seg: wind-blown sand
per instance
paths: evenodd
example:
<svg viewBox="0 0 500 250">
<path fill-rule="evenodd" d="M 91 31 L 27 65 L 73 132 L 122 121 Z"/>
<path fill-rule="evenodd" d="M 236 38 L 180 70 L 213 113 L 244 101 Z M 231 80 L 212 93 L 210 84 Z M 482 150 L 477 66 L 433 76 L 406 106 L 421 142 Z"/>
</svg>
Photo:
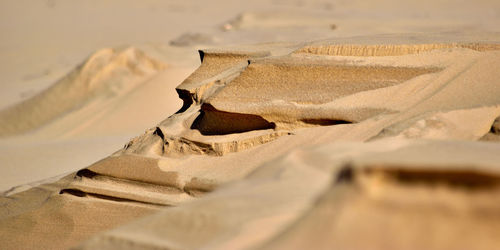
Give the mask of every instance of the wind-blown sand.
<svg viewBox="0 0 500 250">
<path fill-rule="evenodd" d="M 447 9 L 453 1 L 406 3 L 421 12 L 404 9 L 389 0 L 374 5 L 355 1 L 348 3 L 312 1 L 307 3 L 259 2 L 239 6 L 221 0 L 225 13 L 212 4 L 200 9 L 198 15 L 216 18 L 207 24 L 196 18 L 185 24 L 186 30 L 174 27 L 155 43 L 146 44 L 112 31 L 108 39 L 123 39 L 134 46 L 103 46 L 92 49 L 91 55 L 73 62 L 78 66 L 57 78 L 43 90 L 9 103 L 0 112 L 0 152 L 3 194 L 0 198 L 0 244 L 2 249 L 197 249 L 490 249 L 499 244 L 500 122 L 500 45 L 498 3 L 485 1 Z M 195 13 L 200 3 L 187 1 L 178 5 L 166 4 L 166 12 L 186 21 L 181 12 Z M 50 2 L 54 12 L 75 8 L 60 2 Z M 142 4 L 136 13 L 144 15 L 144 6 L 164 6 L 152 1 Z M 122 9 L 137 8 L 136 3 L 122 2 Z M 12 93 L 20 90 L 6 84 L 3 88 Z M 112 6 L 99 6 L 102 11 L 109 12 Z M 4 78 L 15 79 L 17 72 L 12 72 Z M 193 61 L 198 49 L 199 61 Z"/>
</svg>

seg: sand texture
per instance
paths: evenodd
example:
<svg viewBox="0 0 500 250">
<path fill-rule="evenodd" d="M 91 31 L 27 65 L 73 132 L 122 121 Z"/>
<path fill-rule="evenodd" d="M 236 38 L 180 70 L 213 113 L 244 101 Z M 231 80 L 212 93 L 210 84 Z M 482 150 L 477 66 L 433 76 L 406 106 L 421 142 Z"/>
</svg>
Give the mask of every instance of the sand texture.
<svg viewBox="0 0 500 250">
<path fill-rule="evenodd" d="M 379 45 L 360 46 L 344 45 L 352 55 L 334 56 L 340 46 L 326 42 L 300 45 L 288 53 L 277 55 L 271 46 L 258 46 L 245 50 L 200 51 L 202 65 L 176 88 L 184 104 L 181 109 L 144 134 L 135 138 L 114 154 L 59 181 L 56 187 L 47 188 L 43 186 L 3 198 L 7 211 L 2 214 L 2 241 L 15 243 L 20 231 L 29 230 L 29 236 L 22 244 L 53 247 L 74 246 L 86 237 L 162 207 L 173 207 L 94 237 L 80 246 L 85 249 L 108 248 L 152 248 L 179 249 L 204 247 L 223 248 L 327 248 L 333 244 L 342 248 L 407 248 L 453 249 L 465 246 L 485 248 L 499 243 L 495 236 L 500 229 L 498 218 L 499 147 L 497 143 L 475 142 L 497 136 L 500 113 L 500 75 L 496 68 L 500 63 L 500 45 L 496 43 Z M 35 191 L 47 197 L 42 202 L 32 199 Z M 388 240 L 403 227 L 407 227 L 399 239 Z M 475 233 L 460 238 L 461 232 L 469 230 Z M 119 210 L 119 218 L 107 215 Z M 60 234 L 68 228 L 72 228 L 74 233 Z M 451 244 L 443 236 L 457 238 Z M 15 201 L 25 204 L 20 212 Z M 52 228 L 46 234 L 40 227 Z M 436 239 L 426 240 L 430 232 Z"/>
<path fill-rule="evenodd" d="M 8 24 L 0 24 L 0 31 L 10 34 L 0 45 L 5 57 L 0 59 L 1 87 L 0 113 L 0 249 L 451 249 L 496 249 L 500 244 L 500 30 L 500 3 L 486 0 L 471 4 L 452 1 L 408 1 L 404 6 L 392 0 L 370 3 L 362 1 L 257 1 L 248 3 L 220 0 L 212 4 L 188 0 L 180 3 L 148 1 L 141 3 L 129 1 L 86 4 L 79 2 L 47 1 L 43 7 L 24 2 L 4 4 L 5 9 L 24 11 L 40 24 L 10 18 L 19 28 L 29 24 L 49 36 L 52 29 L 64 31 L 58 40 L 15 33 Z M 24 37 L 32 37 L 39 47 L 31 47 Z M 72 23 L 54 22 L 61 19 L 75 18 Z M 14 14 L 6 12 L 2 20 Z"/>
</svg>

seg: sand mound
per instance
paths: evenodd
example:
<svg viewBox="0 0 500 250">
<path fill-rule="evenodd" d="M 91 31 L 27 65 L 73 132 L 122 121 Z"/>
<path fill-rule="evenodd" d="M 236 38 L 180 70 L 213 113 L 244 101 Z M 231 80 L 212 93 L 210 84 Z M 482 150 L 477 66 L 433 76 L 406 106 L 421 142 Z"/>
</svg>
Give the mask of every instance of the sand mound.
<svg viewBox="0 0 500 250">
<path fill-rule="evenodd" d="M 27 204 L 21 213 L 11 209 L 1 214 L 0 238 L 18 240 L 10 226 L 20 225 L 31 230 L 28 244 L 40 241 L 46 246 L 74 246 L 98 232 L 151 211 L 169 207 L 151 216 L 94 237 L 81 246 L 88 249 L 217 248 L 299 248 L 332 246 L 334 238 L 344 248 L 403 248 L 408 247 L 441 248 L 446 234 L 458 238 L 454 246 L 472 246 L 477 241 L 485 242 L 480 247 L 497 244 L 497 240 L 484 235 L 495 235 L 498 230 L 496 197 L 499 183 L 498 156 L 499 144 L 475 141 L 497 135 L 500 112 L 500 89 L 499 84 L 500 46 L 494 43 L 467 43 L 371 44 L 367 45 L 341 44 L 331 49 L 339 41 L 323 41 L 310 44 L 279 46 L 258 45 L 237 49 L 200 51 L 201 66 L 176 88 L 184 104 L 179 111 L 131 141 L 114 154 L 48 187 L 42 186 L 45 201 L 29 199 L 38 191 L 33 189 L 3 199 L 6 208 Z M 57 239 L 46 237 L 38 230 L 48 224 L 53 232 L 61 232 L 71 224 L 74 233 L 62 235 Z M 103 218 L 111 211 L 123 210 L 122 217 Z M 427 241 L 429 226 L 440 239 Z M 62 220 L 47 216 L 50 210 L 66 219 Z M 458 236 L 469 228 L 478 229 L 465 237 Z M 81 219 L 83 213 L 103 221 Z M 396 234 L 402 236 L 396 241 L 387 240 Z M 84 206 L 89 212 L 72 212 Z M 400 228 L 408 228 L 408 234 L 401 232 Z M 366 241 L 359 241 L 356 235 L 361 235 Z M 442 207 L 451 213 L 442 214 Z M 317 234 L 317 227 L 326 228 Z M 416 215 L 418 222 L 410 223 Z"/>
<path fill-rule="evenodd" d="M 18 134 L 41 127 L 73 111 L 78 110 L 96 100 L 106 100 L 125 93 L 131 90 L 140 82 L 165 68 L 164 64 L 149 57 L 136 48 L 127 48 L 123 49 L 102 49 L 93 54 L 83 63 L 63 78 L 47 89 L 31 98 L 4 110 L 0 111 L 0 136 L 6 136 Z"/>
<path fill-rule="evenodd" d="M 83 245 L 82 249 L 104 248 L 149 249 L 166 248 L 187 249 L 205 247 L 215 248 L 300 249 L 306 248 L 329 249 L 334 246 L 344 249 L 370 248 L 377 249 L 407 248 L 454 249 L 462 246 L 485 249 L 498 243 L 498 239 L 492 236 L 499 231 L 498 206 L 499 179 L 497 145 L 472 142 L 406 141 L 385 140 L 370 144 L 350 143 L 336 143 L 294 152 L 268 163 L 243 180 L 218 191 L 212 195 L 180 207 L 168 209 L 97 236 Z M 454 236 L 455 241 L 451 242 L 444 235 Z"/>
</svg>

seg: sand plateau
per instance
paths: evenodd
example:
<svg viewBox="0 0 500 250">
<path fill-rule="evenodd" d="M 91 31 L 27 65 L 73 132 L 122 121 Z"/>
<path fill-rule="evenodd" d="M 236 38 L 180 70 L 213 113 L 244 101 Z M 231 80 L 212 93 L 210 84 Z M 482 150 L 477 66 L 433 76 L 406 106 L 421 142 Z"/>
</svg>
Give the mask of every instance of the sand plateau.
<svg viewBox="0 0 500 250">
<path fill-rule="evenodd" d="M 500 222 L 498 200 L 500 181 L 499 163 L 500 71 L 500 42 L 452 42 L 353 44 L 334 40 L 288 45 L 260 45 L 229 49 L 200 50 L 201 65 L 175 89 L 183 103 L 179 111 L 126 144 L 123 149 L 88 167 L 54 182 L 0 198 L 0 241 L 5 249 L 28 248 L 129 249 L 188 249 L 201 248 L 234 249 L 330 249 L 486 249 L 499 244 Z M 15 128 L 9 126 L 12 122 L 2 125 L 2 136 L 34 128 L 76 107 L 67 105 L 64 98 L 78 99 L 79 106 L 122 90 L 123 81 L 110 81 L 117 70 L 126 79 L 145 77 L 165 66 L 134 49 L 120 51 L 101 50 L 68 76 L 43 93 L 2 113 L 21 125 Z M 14 110 L 32 110 L 33 116 L 16 117 Z M 44 110 L 50 102 L 61 102 L 59 110 Z"/>
</svg>

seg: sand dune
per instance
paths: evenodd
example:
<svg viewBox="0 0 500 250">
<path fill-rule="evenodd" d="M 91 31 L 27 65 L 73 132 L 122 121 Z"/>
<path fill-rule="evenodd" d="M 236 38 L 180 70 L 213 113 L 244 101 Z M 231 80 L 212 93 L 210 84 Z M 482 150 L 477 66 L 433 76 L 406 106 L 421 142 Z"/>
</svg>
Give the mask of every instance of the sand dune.
<svg viewBox="0 0 500 250">
<path fill-rule="evenodd" d="M 131 90 L 135 85 L 166 67 L 163 63 L 149 58 L 142 52 L 134 48 L 127 48 L 122 50 L 106 49 L 100 50 L 92 55 L 80 66 L 52 86 L 41 93 L 21 103 L 8 108 L 0 112 L 0 136 L 14 135 L 35 129 L 63 116 L 68 113 L 82 108 L 88 105 L 93 101 L 101 99 L 107 99 Z"/>
<path fill-rule="evenodd" d="M 309 246 L 324 248 L 334 243 L 346 248 L 397 248 L 411 246 L 452 249 L 456 246 L 471 245 L 497 230 L 496 221 L 476 211 L 496 212 L 496 205 L 488 197 L 495 197 L 497 190 L 498 144 L 473 142 L 485 138 L 496 137 L 500 105 L 497 66 L 500 58 L 496 43 L 388 45 L 334 45 L 355 55 L 335 55 L 335 50 L 327 49 L 331 40 L 285 47 L 258 45 L 237 50 L 200 50 L 201 66 L 176 88 L 184 104 L 179 111 L 131 141 L 114 154 L 47 187 L 43 186 L 3 198 L 4 206 L 13 207 L 2 215 L 3 225 L 22 225 L 23 230 L 31 227 L 30 244 L 40 241 L 43 246 L 74 246 L 95 233 L 162 207 L 176 206 L 106 233 L 100 234 L 83 244 L 81 248 L 168 248 L 303 248 Z M 441 238 L 431 241 L 423 240 L 429 226 L 435 228 L 434 235 L 457 235 L 466 228 L 475 228 L 476 232 L 447 246 Z M 409 206 L 414 203 L 423 208 L 426 216 L 411 224 L 397 242 L 386 239 L 417 216 Z M 53 232 L 72 226 L 75 232 L 55 239 L 43 236 L 36 228 L 50 224 Z M 80 206 L 89 206 L 87 216 L 100 216 L 102 223 L 77 219 L 81 214 L 72 212 Z M 383 232 L 359 222 L 344 207 L 352 207 L 364 220 L 389 229 Z M 126 209 L 121 218 L 104 219 L 105 211 Z M 19 232 L 4 226 L 0 229 L 4 238 L 14 239 Z M 45 213 L 57 211 L 67 219 L 55 221 Z M 16 211 L 12 198 L 27 206 L 22 212 Z M 44 201 L 30 199 L 40 190 L 48 200 Z M 325 227 L 324 234 L 335 233 L 334 237 L 314 233 L 316 227 Z M 497 243 L 493 238 L 484 238 L 482 248 Z M 359 242 L 352 237 L 358 233 L 367 241 Z M 441 215 L 442 207 L 454 212 L 448 215 Z M 265 228 L 260 234 L 255 234 L 255 228 Z M 34 219 L 38 222 L 31 226 L 26 223 Z M 416 198 L 410 201 L 405 198 L 414 194 Z"/>
<path fill-rule="evenodd" d="M 499 2 L 484 0 L 467 3 L 452 0 L 432 1 L 260 1 L 149 1 L 59 2 L 36 3 L 20 1 L 2 3 L 0 52 L 2 92 L 0 116 L 0 190 L 7 190 L 0 195 L 0 249 L 364 249 L 493 249 L 499 244 L 500 114 L 500 28 Z"/>
</svg>

